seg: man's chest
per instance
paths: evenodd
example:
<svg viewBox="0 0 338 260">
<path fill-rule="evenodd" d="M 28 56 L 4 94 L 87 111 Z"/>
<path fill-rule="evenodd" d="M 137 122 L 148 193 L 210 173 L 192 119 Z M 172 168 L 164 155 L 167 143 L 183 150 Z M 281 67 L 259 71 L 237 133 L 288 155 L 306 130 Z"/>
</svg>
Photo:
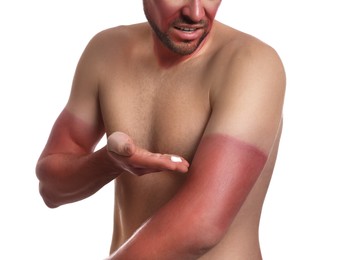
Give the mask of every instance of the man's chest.
<svg viewBox="0 0 338 260">
<path fill-rule="evenodd" d="M 100 94 L 100 105 L 106 130 L 108 135 L 115 131 L 121 131 L 126 133 L 131 136 L 138 145 L 153 152 L 176 154 L 183 156 L 188 159 L 192 159 L 193 154 L 207 124 L 210 113 L 209 91 L 208 87 L 202 85 L 200 81 L 191 77 L 179 77 L 155 79 L 139 76 L 140 77 L 122 77 L 117 80 L 113 80 L 106 83 Z"/>
</svg>

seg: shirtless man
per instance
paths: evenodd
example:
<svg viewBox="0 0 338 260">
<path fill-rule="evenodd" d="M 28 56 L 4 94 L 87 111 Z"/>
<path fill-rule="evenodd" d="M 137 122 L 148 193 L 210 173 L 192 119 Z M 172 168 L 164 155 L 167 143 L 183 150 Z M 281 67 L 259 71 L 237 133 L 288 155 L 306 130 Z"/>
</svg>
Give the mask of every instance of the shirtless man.
<svg viewBox="0 0 338 260">
<path fill-rule="evenodd" d="M 149 22 L 109 29 L 96 35 L 89 43 L 80 60 L 75 74 L 71 93 L 67 104 L 55 123 L 48 141 L 37 165 L 37 175 L 40 181 L 40 192 L 48 207 L 55 207 L 83 199 L 93 194 L 109 182 L 115 179 L 115 206 L 114 229 L 109 259 L 176 259 L 254 260 L 262 258 L 259 244 L 258 233 L 261 210 L 275 163 L 281 129 L 282 111 L 285 88 L 285 75 L 281 61 L 273 49 L 257 39 L 214 20 L 221 0 L 143 0 L 145 14 Z M 107 146 L 94 151 L 96 145 L 105 133 L 107 137 Z"/>
</svg>

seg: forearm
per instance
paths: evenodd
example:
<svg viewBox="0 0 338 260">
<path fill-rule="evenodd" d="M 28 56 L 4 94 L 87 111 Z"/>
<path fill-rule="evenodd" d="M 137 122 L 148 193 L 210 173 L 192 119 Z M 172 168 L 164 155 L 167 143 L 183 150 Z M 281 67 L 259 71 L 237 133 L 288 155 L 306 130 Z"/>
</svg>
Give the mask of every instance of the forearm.
<svg viewBox="0 0 338 260">
<path fill-rule="evenodd" d="M 190 260 L 197 259 L 200 257 L 214 245 L 205 240 L 211 230 L 207 230 L 203 224 L 197 225 L 195 221 L 188 218 L 184 219 L 185 215 L 179 222 L 176 218 L 179 213 L 175 214 L 173 222 L 170 219 L 170 214 L 163 217 L 163 211 L 158 215 L 153 217 L 140 228 L 126 243 L 110 256 L 107 260 L 144 259 L 181 260 Z"/>
<path fill-rule="evenodd" d="M 53 154 L 44 156 L 39 159 L 36 169 L 36 173 L 40 183 L 40 192 L 46 204 L 50 207 L 56 207 L 65 204 L 81 200 L 93 194 L 119 175 L 119 171 L 112 161 L 109 157 L 106 147 L 105 147 L 93 153 L 80 155 L 74 154 Z"/>
<path fill-rule="evenodd" d="M 219 212 L 221 208 L 225 208 L 224 202 L 218 200 L 213 203 L 210 201 L 212 190 L 209 191 L 201 196 L 195 187 L 203 184 L 189 177 L 187 185 L 180 190 L 174 198 L 165 205 L 142 226 L 127 242 L 107 259 L 112 260 L 135 259 L 191 260 L 194 260 L 199 258 L 216 245 L 224 234 L 232 221 L 233 213 L 221 216 L 223 225 L 218 225 L 220 213 Z"/>
</svg>

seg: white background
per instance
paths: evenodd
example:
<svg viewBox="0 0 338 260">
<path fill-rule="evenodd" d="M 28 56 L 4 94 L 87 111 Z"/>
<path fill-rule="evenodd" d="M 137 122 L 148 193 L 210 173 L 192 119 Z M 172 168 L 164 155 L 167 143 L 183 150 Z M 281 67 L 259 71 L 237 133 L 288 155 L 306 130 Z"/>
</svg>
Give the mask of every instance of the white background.
<svg viewBox="0 0 338 260">
<path fill-rule="evenodd" d="M 38 184 L 35 174 L 35 164 L 48 136 L 53 122 L 67 101 L 76 64 L 84 48 L 92 36 L 103 29 L 121 24 L 128 24 L 143 21 L 142 1 L 73 0 L 69 1 L 16 0 L 6 1 L 1 0 L 0 5 L 0 129 L 1 159 L 0 198 L 0 259 L 68 260 L 73 259 L 91 260 L 102 259 L 107 256 L 111 239 L 113 210 L 113 185 L 109 184 L 89 199 L 53 210 L 46 207 L 38 193 Z M 284 63 L 288 79 L 284 113 L 285 123 L 278 161 L 263 211 L 260 234 L 263 254 L 265 260 L 338 259 L 337 241 L 338 225 L 337 201 L 338 197 L 337 181 L 338 167 L 337 112 L 338 65 L 337 12 L 333 0 L 283 0 L 238 0 L 234 1 L 223 1 L 217 17 L 222 22 L 253 35 L 273 46 L 279 53 Z"/>
</svg>

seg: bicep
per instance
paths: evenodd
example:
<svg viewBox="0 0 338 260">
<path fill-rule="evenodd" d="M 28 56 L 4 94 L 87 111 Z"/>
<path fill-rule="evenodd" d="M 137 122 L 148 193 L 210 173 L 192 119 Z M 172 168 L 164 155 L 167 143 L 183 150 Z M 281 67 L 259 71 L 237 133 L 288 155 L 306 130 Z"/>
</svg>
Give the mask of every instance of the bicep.
<svg viewBox="0 0 338 260">
<path fill-rule="evenodd" d="M 98 61 L 95 56 L 96 50 L 95 45 L 92 41 L 84 51 L 77 65 L 72 85 L 70 96 L 65 108 L 62 111 L 54 124 L 45 148 L 43 154 L 64 153 L 73 153 L 78 154 L 91 152 L 104 133 L 104 128 L 98 99 L 99 85 Z"/>
<path fill-rule="evenodd" d="M 185 189 L 187 193 L 191 193 L 191 201 L 196 203 L 195 207 L 202 219 L 207 219 L 210 223 L 222 235 L 229 226 L 255 183 L 263 168 L 267 160 L 267 154 L 256 147 L 243 141 L 231 136 L 222 134 L 207 134 L 201 141 L 197 150 L 190 169 L 188 178 Z"/>
<path fill-rule="evenodd" d="M 251 50 L 240 54 L 235 58 L 231 67 L 226 74 L 229 75 L 220 85 L 218 89 L 211 93 L 212 98 L 212 113 L 205 134 L 220 133 L 235 137 L 243 141 L 253 145 L 265 152 L 269 153 L 273 145 L 280 126 L 285 92 L 285 74 L 283 66 L 276 52 L 268 47 Z"/>
<path fill-rule="evenodd" d="M 61 113 L 54 124 L 47 142 L 42 154 L 42 157 L 53 154 L 86 154 L 92 152 L 95 147 L 97 143 L 103 135 L 103 131 L 102 127 L 99 127 L 89 124 L 74 114 L 66 108 L 61 112 Z"/>
</svg>

